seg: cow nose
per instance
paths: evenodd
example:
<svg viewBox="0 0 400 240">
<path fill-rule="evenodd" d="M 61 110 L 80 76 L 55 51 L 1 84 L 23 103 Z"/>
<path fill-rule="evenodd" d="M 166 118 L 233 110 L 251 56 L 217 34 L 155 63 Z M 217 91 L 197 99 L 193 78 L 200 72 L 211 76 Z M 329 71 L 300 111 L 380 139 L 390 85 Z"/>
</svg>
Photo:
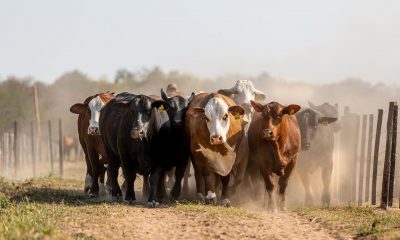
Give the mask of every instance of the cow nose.
<svg viewBox="0 0 400 240">
<path fill-rule="evenodd" d="M 270 138 L 274 135 L 273 134 L 272 130 L 269 129 L 265 129 L 263 132 L 263 137 L 266 138 Z"/>
<path fill-rule="evenodd" d="M 88 134 L 91 135 L 100 135 L 100 131 L 98 127 L 89 127 L 88 130 Z"/>
<path fill-rule="evenodd" d="M 135 129 L 131 131 L 131 138 L 136 140 L 140 139 L 140 140 L 144 137 L 144 133 L 143 129 Z"/>
<path fill-rule="evenodd" d="M 212 136 L 211 136 L 210 140 L 212 145 L 222 144 L 222 136 L 218 135 L 214 135 Z"/>
<path fill-rule="evenodd" d="M 174 127 L 180 127 L 182 125 L 182 121 L 179 119 L 175 119 L 175 121 L 174 119 L 172 123 Z"/>
</svg>

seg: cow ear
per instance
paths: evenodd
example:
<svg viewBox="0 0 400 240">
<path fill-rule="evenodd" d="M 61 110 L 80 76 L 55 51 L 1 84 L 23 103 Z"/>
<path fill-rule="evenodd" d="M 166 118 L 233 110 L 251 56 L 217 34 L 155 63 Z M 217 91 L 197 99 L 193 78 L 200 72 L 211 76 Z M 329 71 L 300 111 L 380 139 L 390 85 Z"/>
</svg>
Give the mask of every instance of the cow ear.
<svg viewBox="0 0 400 240">
<path fill-rule="evenodd" d="M 233 90 L 231 89 L 221 89 L 216 92 L 223 95 L 224 95 L 228 97 L 232 96 L 230 95 L 233 94 Z"/>
<path fill-rule="evenodd" d="M 189 114 L 196 117 L 202 114 L 204 114 L 205 111 L 204 108 L 196 107 L 192 107 L 187 110 L 187 114 Z"/>
<path fill-rule="evenodd" d="M 188 101 L 187 99 L 188 104 L 192 101 L 195 95 L 195 94 L 193 91 L 192 93 L 188 99 Z"/>
<path fill-rule="evenodd" d="M 169 99 L 165 92 L 164 91 L 162 87 L 161 89 L 161 96 L 164 101 L 168 101 Z"/>
<path fill-rule="evenodd" d="M 70 112 L 77 114 L 80 114 L 85 112 L 87 108 L 85 104 L 79 103 L 74 104 L 72 107 L 71 105 Z"/>
<path fill-rule="evenodd" d="M 265 101 L 266 99 L 266 94 L 265 94 L 261 91 L 256 89 L 254 92 L 255 96 L 255 100 L 258 101 Z"/>
<path fill-rule="evenodd" d="M 156 100 L 158 101 L 154 101 L 151 105 L 152 108 L 157 108 L 158 111 L 161 112 L 168 109 L 171 106 L 168 103 L 162 100 Z"/>
<path fill-rule="evenodd" d="M 228 108 L 228 112 L 229 112 L 234 116 L 235 116 L 236 119 L 239 119 L 239 116 L 244 114 L 245 112 L 243 108 L 239 106 L 235 105 L 236 106 L 231 106 Z"/>
<path fill-rule="evenodd" d="M 283 109 L 283 114 L 293 115 L 301 109 L 302 108 L 298 105 L 292 104 L 288 106 Z"/>
<path fill-rule="evenodd" d="M 262 104 L 256 102 L 251 100 L 251 102 L 250 100 L 251 104 L 257 113 L 258 112 L 262 112 L 263 107 Z"/>
<path fill-rule="evenodd" d="M 319 117 L 318 119 L 318 123 L 320 124 L 327 125 L 332 123 L 338 120 L 336 119 L 338 118 L 328 117 Z"/>
</svg>

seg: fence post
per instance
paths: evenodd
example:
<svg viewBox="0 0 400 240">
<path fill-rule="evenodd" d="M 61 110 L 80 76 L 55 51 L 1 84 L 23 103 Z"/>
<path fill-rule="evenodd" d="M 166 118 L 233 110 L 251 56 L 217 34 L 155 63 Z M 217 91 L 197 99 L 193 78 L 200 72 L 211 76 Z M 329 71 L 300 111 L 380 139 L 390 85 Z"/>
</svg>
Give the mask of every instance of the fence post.
<svg viewBox="0 0 400 240">
<path fill-rule="evenodd" d="M 359 158 L 358 157 L 359 140 L 360 124 L 360 117 L 361 116 L 357 115 L 356 118 L 355 141 L 356 139 L 355 148 L 353 152 L 353 168 L 355 172 L 352 179 L 352 194 L 351 192 L 352 198 L 352 202 L 356 202 L 357 196 L 357 163 Z"/>
<path fill-rule="evenodd" d="M 383 176 L 382 184 L 381 203 L 381 208 L 387 210 L 388 206 L 388 200 L 390 171 L 391 157 L 392 138 L 393 130 L 393 118 L 394 102 L 390 102 L 389 106 L 389 110 L 387 122 L 387 136 L 386 141 L 385 158 Z"/>
<path fill-rule="evenodd" d="M 370 114 L 369 117 L 369 127 L 368 136 L 367 155 L 366 177 L 365 190 L 365 202 L 369 202 L 370 191 L 370 187 L 371 169 L 372 149 L 373 133 L 373 128 L 374 118 L 373 114 Z"/>
<path fill-rule="evenodd" d="M 34 124 L 32 120 L 30 123 L 30 133 L 31 149 L 32 161 L 32 165 L 33 177 L 36 177 L 36 159 L 35 152 L 34 135 Z"/>
<path fill-rule="evenodd" d="M 359 171 L 358 198 L 358 205 L 361 206 L 363 202 L 364 178 L 365 166 L 364 168 L 365 156 L 365 151 L 366 135 L 367 115 L 364 114 L 362 118 L 362 128 L 361 139 L 360 158 Z"/>
<path fill-rule="evenodd" d="M 398 107 L 397 103 L 395 103 L 393 111 L 393 126 L 392 141 L 390 165 L 390 170 L 389 189 L 389 199 L 388 204 L 391 208 L 393 204 L 393 196 L 394 182 L 396 163 L 396 158 L 397 138 L 397 127 L 398 111 Z"/>
<path fill-rule="evenodd" d="M 61 117 L 59 120 L 59 156 L 60 154 L 59 162 L 59 166 L 60 176 L 63 176 L 63 172 L 64 154 L 63 137 L 62 121 Z"/>
<path fill-rule="evenodd" d="M 5 150 L 4 137 L 4 133 L 2 133 L 1 136 L 1 143 L 0 141 L 1 147 L 0 145 L 1 149 L 1 159 L 2 173 L 3 178 L 6 174 L 6 169 L 5 154 Z"/>
<path fill-rule="evenodd" d="M 15 179 L 17 179 L 18 167 L 19 163 L 18 160 L 19 162 L 18 140 L 18 125 L 17 121 L 14 121 L 14 145 L 13 149 L 14 151 L 14 175 Z"/>
<path fill-rule="evenodd" d="M 378 115 L 376 131 L 375 138 L 374 154 L 373 167 L 372 183 L 371 196 L 371 203 L 372 205 L 376 205 L 376 190 L 377 176 L 377 172 L 379 156 L 379 151 L 381 134 L 381 130 L 383 118 L 383 109 L 378 109 Z"/>
<path fill-rule="evenodd" d="M 52 139 L 52 133 L 51 122 L 49 119 L 48 123 L 49 133 L 49 153 L 51 169 L 51 172 L 53 175 L 54 171 L 53 154 Z"/>
<path fill-rule="evenodd" d="M 39 98 L 36 83 L 33 86 L 34 101 L 35 107 L 36 126 L 37 128 L 37 139 L 38 153 L 38 157 L 39 161 L 42 161 L 42 152 L 41 145 L 42 147 L 41 140 L 41 135 L 42 137 L 41 130 L 41 124 L 39 106 Z"/>
</svg>

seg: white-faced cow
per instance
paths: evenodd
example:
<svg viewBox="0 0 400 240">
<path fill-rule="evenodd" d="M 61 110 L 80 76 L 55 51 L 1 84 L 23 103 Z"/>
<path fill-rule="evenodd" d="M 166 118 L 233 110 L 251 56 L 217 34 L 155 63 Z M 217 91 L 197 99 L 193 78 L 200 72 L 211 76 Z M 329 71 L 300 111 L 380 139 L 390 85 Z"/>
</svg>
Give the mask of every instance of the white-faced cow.
<svg viewBox="0 0 400 240">
<path fill-rule="evenodd" d="M 336 121 L 338 118 L 338 112 L 336 108 L 328 103 L 325 103 L 319 106 L 316 106 L 309 102 L 311 108 L 308 108 L 296 114 L 300 127 L 302 138 L 302 144 L 300 158 L 300 162 L 298 165 L 298 172 L 302 180 L 305 190 L 305 200 L 307 205 L 313 205 L 313 199 L 311 191 L 310 175 L 318 169 L 322 169 L 322 182 L 324 188 L 321 201 L 324 206 L 329 206 L 330 202 L 330 190 L 329 190 L 333 165 L 334 135 L 340 128 Z"/>
<path fill-rule="evenodd" d="M 104 192 L 104 177 L 105 171 L 104 164 L 107 163 L 103 143 L 101 139 L 99 128 L 99 121 L 100 111 L 108 102 L 114 98 L 113 93 L 107 93 L 100 93 L 89 97 L 82 103 L 78 103 L 71 106 L 70 110 L 72 113 L 79 114 L 78 121 L 78 128 L 79 140 L 85 155 L 87 170 L 85 181 L 84 190 L 86 193 L 90 191 L 90 196 L 94 197 L 98 195 L 99 191 L 99 180 L 100 182 L 100 192 Z"/>
<path fill-rule="evenodd" d="M 194 167 L 197 191 L 197 195 L 208 203 L 216 204 L 217 200 L 214 183 L 211 180 L 211 175 L 218 174 L 222 183 L 222 193 L 221 198 L 223 206 L 230 206 L 228 186 L 229 186 L 230 174 L 235 161 L 238 148 L 243 137 L 243 130 L 242 128 L 244 111 L 242 107 L 236 105 L 232 99 L 223 95 L 216 93 L 209 94 L 205 93 L 195 95 L 188 108 L 185 123 L 190 149 L 190 156 Z"/>
</svg>

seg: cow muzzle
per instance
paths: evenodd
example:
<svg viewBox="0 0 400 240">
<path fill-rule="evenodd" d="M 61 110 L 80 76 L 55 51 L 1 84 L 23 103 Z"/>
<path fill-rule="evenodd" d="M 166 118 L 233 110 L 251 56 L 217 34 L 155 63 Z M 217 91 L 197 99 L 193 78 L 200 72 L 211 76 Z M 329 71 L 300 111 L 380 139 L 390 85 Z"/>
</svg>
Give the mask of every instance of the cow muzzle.
<svg viewBox="0 0 400 240">
<path fill-rule="evenodd" d="M 97 136 L 100 135 L 100 131 L 99 127 L 88 127 L 88 134 L 91 135 Z"/>
<path fill-rule="evenodd" d="M 182 125 L 182 120 L 178 119 L 174 119 L 172 122 L 172 126 L 175 128 L 180 128 Z"/>
<path fill-rule="evenodd" d="M 131 133 L 131 138 L 135 140 L 141 140 L 145 137 L 145 133 L 143 129 L 132 129 L 130 135 Z"/>
<path fill-rule="evenodd" d="M 266 140 L 274 140 L 274 136 L 273 131 L 269 129 L 265 129 L 262 133 L 262 137 Z"/>
<path fill-rule="evenodd" d="M 214 135 L 210 137 L 210 141 L 211 145 L 216 145 L 223 144 L 223 141 L 222 136 L 218 135 Z"/>
</svg>

